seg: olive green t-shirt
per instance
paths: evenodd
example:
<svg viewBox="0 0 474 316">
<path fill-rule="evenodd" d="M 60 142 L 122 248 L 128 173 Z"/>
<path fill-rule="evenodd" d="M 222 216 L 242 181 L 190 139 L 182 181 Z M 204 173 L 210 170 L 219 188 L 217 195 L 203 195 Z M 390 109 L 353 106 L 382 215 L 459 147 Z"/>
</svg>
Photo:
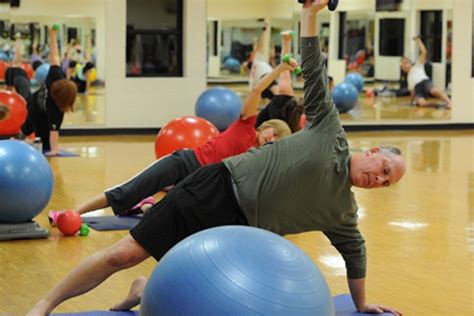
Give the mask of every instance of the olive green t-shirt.
<svg viewBox="0 0 474 316">
<path fill-rule="evenodd" d="M 250 225 L 269 230 L 281 235 L 311 231 L 322 231 L 342 255 L 346 263 L 347 274 L 349 278 L 363 278 L 366 273 L 366 257 L 365 242 L 357 227 L 357 205 L 352 192 L 349 168 L 351 158 L 345 133 L 341 125 L 338 112 L 332 100 L 331 94 L 328 88 L 327 77 L 317 37 L 302 38 L 303 75 L 305 79 L 304 90 L 305 113 L 307 117 L 306 127 L 299 132 L 258 149 L 252 149 L 244 154 L 225 159 L 224 163 L 230 172 L 236 186 L 239 203 Z"/>
</svg>

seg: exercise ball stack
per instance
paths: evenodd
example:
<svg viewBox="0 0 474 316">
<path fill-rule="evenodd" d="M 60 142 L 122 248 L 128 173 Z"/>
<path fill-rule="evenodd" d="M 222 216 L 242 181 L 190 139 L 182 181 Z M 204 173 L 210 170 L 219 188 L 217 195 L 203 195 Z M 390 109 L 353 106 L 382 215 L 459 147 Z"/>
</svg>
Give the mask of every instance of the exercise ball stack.
<svg viewBox="0 0 474 316">
<path fill-rule="evenodd" d="M 364 80 L 362 76 L 358 73 L 356 72 L 352 72 L 347 75 L 345 79 L 345 82 L 354 85 L 358 91 L 358 92 L 362 92 L 364 85 Z"/>
<path fill-rule="evenodd" d="M 340 113 L 344 113 L 354 108 L 357 103 L 358 99 L 358 92 L 354 85 L 344 82 L 335 86 L 335 87 L 332 93 L 333 99 L 337 108 Z"/>
<path fill-rule="evenodd" d="M 0 222 L 9 223 L 17 223 L 26 222 L 32 219 L 41 212 L 48 203 L 52 194 L 53 184 L 53 176 L 48 162 L 40 152 L 31 146 L 23 142 L 15 140 L 2 140 L 0 146 Z"/>
<path fill-rule="evenodd" d="M 161 129 L 156 138 L 155 143 L 155 155 L 157 159 L 180 149 L 190 149 L 198 147 L 204 144 L 211 139 L 217 136 L 220 133 L 214 125 L 202 118 L 190 116 L 184 116 L 171 121 Z"/>
<path fill-rule="evenodd" d="M 25 121 L 28 113 L 27 109 L 27 105 L 25 99 L 17 93 L 9 91 L 0 91 L 0 103 L 5 105 L 9 108 L 10 114 L 8 118 L 0 123 L 0 135 L 7 136 L 11 136 L 16 134 L 19 132 L 22 125 Z"/>
<path fill-rule="evenodd" d="M 204 118 L 215 125 L 219 131 L 223 131 L 240 117 L 240 115 L 242 108 L 242 102 L 239 96 L 233 91 L 229 89 L 221 87 L 217 87 L 206 90 L 204 93 L 202 93 L 196 102 L 195 111 L 196 116 Z"/>
<path fill-rule="evenodd" d="M 141 303 L 140 316 L 169 315 L 322 315 L 327 316 L 334 315 L 334 307 L 328 286 L 321 273 L 308 256 L 288 240 L 265 230 L 246 226 L 223 226 L 199 232 L 185 239 L 172 248 L 160 261 L 147 283 Z"/>
</svg>

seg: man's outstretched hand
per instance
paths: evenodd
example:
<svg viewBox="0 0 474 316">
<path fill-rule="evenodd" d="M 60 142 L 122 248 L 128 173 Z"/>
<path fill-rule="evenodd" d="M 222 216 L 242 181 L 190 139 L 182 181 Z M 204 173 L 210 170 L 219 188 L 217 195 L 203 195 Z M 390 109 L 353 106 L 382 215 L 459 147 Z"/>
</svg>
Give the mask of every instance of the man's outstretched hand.
<svg viewBox="0 0 474 316">
<path fill-rule="evenodd" d="M 381 313 L 388 312 L 389 312 L 396 316 L 402 316 L 402 313 L 391 308 L 383 305 L 375 304 L 365 304 L 364 307 L 359 310 L 359 312 L 364 313 L 383 314 Z"/>
</svg>

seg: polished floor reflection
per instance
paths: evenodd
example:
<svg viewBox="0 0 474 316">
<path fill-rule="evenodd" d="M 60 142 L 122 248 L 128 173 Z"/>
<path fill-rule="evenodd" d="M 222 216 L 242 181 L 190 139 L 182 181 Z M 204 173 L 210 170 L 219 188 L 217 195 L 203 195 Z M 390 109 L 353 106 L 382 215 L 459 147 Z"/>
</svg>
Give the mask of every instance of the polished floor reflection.
<svg viewBox="0 0 474 316">
<path fill-rule="evenodd" d="M 74 127 L 102 127 L 105 123 L 105 89 L 102 85 L 98 87 L 92 87 L 87 94 L 78 94 L 73 112 L 67 113 L 64 118 L 63 128 Z"/>
<path fill-rule="evenodd" d="M 473 315 L 474 271 L 474 131 L 392 132 L 348 133 L 352 148 L 366 149 L 382 144 L 400 146 L 407 162 L 407 173 L 402 182 L 392 187 L 374 190 L 354 189 L 360 208 L 360 227 L 367 241 L 368 253 L 367 295 L 369 301 L 394 306 L 408 315 Z M 22 315 L 71 269 L 83 259 L 124 236 L 127 232 L 92 232 L 88 237 L 62 237 L 56 229 L 52 229 L 49 239 L 0 242 L 0 315 Z M 63 147 L 79 154 L 77 158 L 50 158 L 55 183 L 53 196 L 46 210 L 37 217 L 37 222 L 48 228 L 47 210 L 70 208 L 108 187 L 121 182 L 149 164 L 154 159 L 153 136 L 128 137 L 64 137 Z M 156 263 L 151 258 L 143 264 L 114 276 L 89 294 L 71 300 L 59 306 L 55 312 L 66 312 L 92 310 L 107 310 L 127 293 L 129 284 L 139 275 L 149 275 Z M 287 236 L 306 252 L 320 268 L 328 283 L 333 295 L 348 292 L 343 260 L 320 232 Z M 110 214 L 110 209 L 97 211 L 98 214 Z"/>
</svg>

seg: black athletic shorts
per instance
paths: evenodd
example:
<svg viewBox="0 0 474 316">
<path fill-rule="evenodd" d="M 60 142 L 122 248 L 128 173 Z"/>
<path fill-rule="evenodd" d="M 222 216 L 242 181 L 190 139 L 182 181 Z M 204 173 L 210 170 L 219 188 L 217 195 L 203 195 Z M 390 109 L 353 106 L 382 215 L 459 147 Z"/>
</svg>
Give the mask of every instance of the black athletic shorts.
<svg viewBox="0 0 474 316">
<path fill-rule="evenodd" d="M 130 231 L 131 236 L 152 256 L 159 261 L 165 253 L 181 240 L 195 233 L 208 228 L 226 225 L 248 225 L 246 218 L 240 208 L 233 192 L 232 181 L 230 173 L 223 163 L 206 165 L 184 179 L 158 203 L 148 210 L 139 224 Z"/>
<path fill-rule="evenodd" d="M 415 86 L 415 100 L 419 98 L 429 99 L 428 98 L 432 96 L 431 95 L 430 91 L 434 86 L 431 80 L 427 79 L 419 83 Z"/>
</svg>

